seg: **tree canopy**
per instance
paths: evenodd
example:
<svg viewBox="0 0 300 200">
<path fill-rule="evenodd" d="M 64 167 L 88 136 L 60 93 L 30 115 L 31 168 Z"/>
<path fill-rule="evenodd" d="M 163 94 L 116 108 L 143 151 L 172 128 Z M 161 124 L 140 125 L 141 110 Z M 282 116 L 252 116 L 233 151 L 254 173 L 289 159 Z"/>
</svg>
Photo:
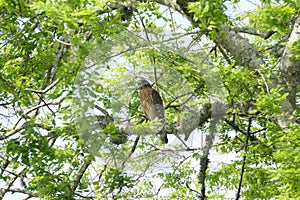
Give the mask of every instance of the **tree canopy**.
<svg viewBox="0 0 300 200">
<path fill-rule="evenodd" d="M 300 41 L 300 2 L 287 0 L 224 1 L 218 0 L 129 0 L 123 1 L 105 0 L 76 1 L 1 0 L 0 6 L 0 199 L 18 198 L 29 199 L 218 199 L 226 198 L 239 199 L 284 199 L 300 197 L 300 129 L 299 125 Z M 147 121 L 142 111 L 136 81 L 140 78 L 146 78 L 163 98 L 166 122 L 162 130 L 157 130 L 156 121 Z M 158 137 L 162 132 L 168 134 L 169 143 L 164 145 Z"/>
</svg>

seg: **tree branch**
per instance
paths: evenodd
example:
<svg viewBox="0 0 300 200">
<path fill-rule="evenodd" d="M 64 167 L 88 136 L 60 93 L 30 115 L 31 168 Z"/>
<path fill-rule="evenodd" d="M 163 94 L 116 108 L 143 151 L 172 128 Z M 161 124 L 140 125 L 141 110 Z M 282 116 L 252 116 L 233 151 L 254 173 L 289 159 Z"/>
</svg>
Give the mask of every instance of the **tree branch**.
<svg viewBox="0 0 300 200">
<path fill-rule="evenodd" d="M 203 149 L 203 152 L 200 158 L 200 168 L 198 176 L 198 179 L 201 186 L 200 192 L 201 192 L 200 200 L 205 200 L 206 198 L 206 186 L 205 182 L 206 176 L 206 172 L 208 168 L 209 160 L 208 155 L 209 157 L 209 153 L 213 145 L 213 141 L 216 133 L 216 127 L 217 123 L 221 120 L 221 117 L 220 116 L 216 116 L 210 121 L 209 133 L 207 136 L 206 134 L 205 145 Z"/>
<path fill-rule="evenodd" d="M 30 108 L 21 115 L 16 122 L 13 127 L 13 130 L 12 130 L 5 135 L 0 136 L 0 140 L 6 139 L 13 135 L 21 130 L 22 130 L 28 126 L 24 124 L 22 126 L 18 127 L 17 127 L 21 120 L 30 113 L 36 110 L 37 110 L 42 107 L 49 105 L 59 105 L 65 98 L 65 97 L 55 102 L 43 103 L 39 104 Z"/>
<path fill-rule="evenodd" d="M 244 151 L 245 155 L 243 156 L 242 169 L 241 167 L 240 179 L 238 187 L 238 190 L 236 196 L 236 200 L 238 200 L 240 198 L 240 194 L 243 180 L 243 175 L 245 170 L 246 158 L 247 158 L 246 156 L 248 152 L 248 147 L 249 139 L 251 135 L 251 132 L 252 120 L 250 117 L 248 123 L 247 134 L 246 139 L 244 147 L 245 147 L 245 153 Z"/>
<path fill-rule="evenodd" d="M 297 52 L 294 52 L 291 48 L 294 43 L 299 41 L 300 39 L 300 13 L 299 15 L 295 21 L 293 28 L 293 29 L 287 42 L 287 44 L 282 57 L 279 68 L 279 74 L 280 74 L 278 82 L 282 85 L 284 86 L 284 92 L 288 93 L 288 95 L 287 100 L 284 101 L 282 107 L 283 114 L 287 114 L 285 113 L 291 114 L 296 108 L 296 95 L 299 87 L 300 81 L 299 76 L 300 78 L 300 59 L 293 57 L 297 55 Z M 281 126 L 286 126 L 287 124 L 291 122 L 288 118 L 283 117 L 282 119 L 279 119 L 279 124 L 283 125 Z"/>
<path fill-rule="evenodd" d="M 77 175 L 73 183 L 72 189 L 74 193 L 75 192 L 78 186 L 79 185 L 84 174 L 91 163 L 91 162 L 90 158 L 88 161 L 84 162 L 80 169 L 79 170 Z"/>
<path fill-rule="evenodd" d="M 191 120 L 195 120 L 194 117 L 198 117 L 198 122 L 199 120 L 198 126 L 201 126 L 211 118 L 211 112 L 212 114 L 211 108 L 211 104 L 209 103 L 205 103 L 207 104 L 204 104 L 202 109 L 196 114 L 192 116 Z M 166 123 L 164 127 L 159 134 L 171 134 L 178 135 L 183 133 L 181 129 L 186 128 L 186 123 L 179 126 L 178 125 L 177 123 Z M 109 123 L 114 122 L 114 119 L 108 114 L 106 110 L 97 105 L 95 105 L 96 108 L 102 112 L 105 116 L 96 116 L 98 120 L 99 124 L 99 125 L 103 130 Z M 128 130 L 121 127 L 120 126 L 118 130 L 117 131 L 118 134 L 124 136 L 129 134 L 130 135 L 135 134 L 131 131 L 133 130 Z M 123 144 L 127 141 L 125 140 L 116 140 L 118 143 L 115 144 Z M 192 132 L 195 129 L 189 129 L 188 131 Z M 190 133 L 184 132 L 185 135 L 188 135 Z M 189 120 L 188 118 L 187 121 Z M 185 126 L 185 127 L 181 127 L 184 126 Z"/>
<path fill-rule="evenodd" d="M 232 121 L 230 121 L 227 119 L 225 119 L 225 122 L 231 126 L 235 131 L 240 132 L 244 135 L 248 135 L 246 134 L 248 133 L 243 130 L 237 125 Z"/>
<path fill-rule="evenodd" d="M 254 35 L 259 36 L 265 39 L 267 39 L 271 37 L 274 33 L 277 33 L 274 31 L 262 32 L 258 30 L 253 29 L 245 27 L 236 27 L 232 29 L 238 32 Z"/>
<path fill-rule="evenodd" d="M 34 197 L 38 198 L 39 197 L 38 193 L 28 191 L 23 189 L 17 188 L 11 188 L 7 191 L 13 193 L 20 193 L 28 195 L 27 199 Z"/>
<path fill-rule="evenodd" d="M 132 147 L 131 150 L 122 164 L 122 168 L 126 167 L 125 166 L 126 161 L 130 158 L 135 151 L 139 141 L 140 137 L 139 134 L 136 138 Z"/>
<path fill-rule="evenodd" d="M 264 62 L 258 52 L 248 40 L 244 38 L 240 35 L 233 29 L 226 25 L 222 25 L 222 31 L 218 36 L 216 40 L 221 46 L 233 55 L 235 59 L 239 62 L 239 65 L 249 67 L 250 70 L 254 71 L 264 64 Z"/>
<path fill-rule="evenodd" d="M 206 198 L 206 194 L 205 189 L 206 191 L 205 181 L 206 175 L 206 171 L 208 168 L 209 161 L 208 154 L 206 155 L 201 156 L 200 161 L 200 169 L 198 177 L 200 185 L 201 185 L 200 194 L 201 192 L 200 198 L 201 200 L 205 200 Z"/>
<path fill-rule="evenodd" d="M 30 91 L 41 94 L 44 94 L 51 90 L 51 89 L 57 85 L 57 83 L 62 79 L 59 78 L 54 81 L 44 89 L 42 90 L 38 90 L 28 89 L 25 90 Z"/>
<path fill-rule="evenodd" d="M 20 171 L 20 172 L 16 174 L 11 174 L 13 175 L 9 177 L 11 178 L 7 181 L 6 182 L 5 186 L 4 188 L 0 188 L 0 199 L 3 199 L 6 193 L 9 192 L 12 186 L 15 182 L 20 176 L 22 174 L 27 170 L 26 166 L 25 168 Z"/>
</svg>

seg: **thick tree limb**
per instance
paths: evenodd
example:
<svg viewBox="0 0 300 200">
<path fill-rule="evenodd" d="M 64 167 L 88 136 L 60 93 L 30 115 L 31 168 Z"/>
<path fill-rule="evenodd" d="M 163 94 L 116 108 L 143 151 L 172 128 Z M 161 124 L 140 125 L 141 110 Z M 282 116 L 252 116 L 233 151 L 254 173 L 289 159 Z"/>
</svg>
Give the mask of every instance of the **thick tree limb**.
<svg viewBox="0 0 300 200">
<path fill-rule="evenodd" d="M 280 75 L 279 78 L 279 83 L 283 85 L 285 89 L 284 91 L 288 93 L 289 94 L 287 98 L 289 102 L 286 102 L 286 106 L 283 109 L 284 113 L 285 112 L 291 113 L 296 107 L 296 94 L 299 87 L 300 81 L 300 59 L 296 59 L 292 57 L 296 55 L 296 53 L 291 48 L 291 47 L 295 42 L 299 42 L 300 40 L 300 15 L 299 15 L 295 22 L 294 26 L 289 38 L 280 63 L 279 70 Z"/>
<path fill-rule="evenodd" d="M 233 55 L 235 59 L 239 62 L 239 65 L 249 67 L 249 69 L 254 71 L 264 64 L 263 60 L 256 49 L 244 38 L 235 31 L 228 26 L 226 25 L 222 25 L 222 31 L 224 31 L 219 34 L 219 36 L 216 40 L 221 46 Z"/>
<path fill-rule="evenodd" d="M 205 182 L 206 176 L 206 172 L 208 168 L 209 160 L 209 154 L 211 149 L 213 145 L 213 141 L 215 137 L 217 131 L 216 130 L 217 123 L 222 119 L 223 115 L 222 116 L 216 115 L 214 115 L 214 111 L 212 110 L 212 119 L 210 123 L 209 132 L 209 133 L 207 136 L 206 134 L 205 145 L 203 148 L 203 152 L 200 159 L 200 169 L 198 175 L 198 179 L 201 186 L 200 191 L 201 194 L 200 197 L 201 200 L 205 200 L 206 198 L 206 186 Z M 212 109 L 215 109 L 214 106 Z"/>
<path fill-rule="evenodd" d="M 199 182 L 201 185 L 200 194 L 201 192 L 200 198 L 201 200 L 205 200 L 206 198 L 206 186 L 205 182 L 206 176 L 206 171 L 208 168 L 209 160 L 208 155 L 203 155 L 202 157 L 201 155 L 200 162 L 200 170 L 198 176 Z"/>
</svg>

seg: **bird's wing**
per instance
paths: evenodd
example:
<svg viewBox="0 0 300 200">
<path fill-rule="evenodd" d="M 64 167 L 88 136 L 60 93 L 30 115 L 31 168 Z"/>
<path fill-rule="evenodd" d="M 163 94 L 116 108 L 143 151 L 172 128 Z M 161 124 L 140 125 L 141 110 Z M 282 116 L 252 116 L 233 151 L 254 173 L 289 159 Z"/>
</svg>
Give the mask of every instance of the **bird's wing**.
<svg viewBox="0 0 300 200">
<path fill-rule="evenodd" d="M 158 104 L 163 106 L 163 102 L 159 94 L 156 90 L 152 89 L 151 100 L 152 98 L 153 104 Z"/>
<path fill-rule="evenodd" d="M 149 111 L 149 116 L 152 121 L 155 117 L 157 117 L 160 119 L 164 119 L 163 120 L 165 119 L 164 113 L 164 109 L 163 102 L 159 94 L 156 90 L 152 89 L 154 90 L 152 90 L 151 99 L 153 103 L 153 105 Z"/>
</svg>

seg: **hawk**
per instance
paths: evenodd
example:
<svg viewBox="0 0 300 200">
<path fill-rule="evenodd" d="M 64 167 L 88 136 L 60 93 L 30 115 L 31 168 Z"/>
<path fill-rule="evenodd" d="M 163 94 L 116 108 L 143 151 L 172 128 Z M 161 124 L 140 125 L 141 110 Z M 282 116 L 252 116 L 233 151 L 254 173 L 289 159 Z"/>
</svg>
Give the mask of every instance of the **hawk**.
<svg viewBox="0 0 300 200">
<path fill-rule="evenodd" d="M 143 111 L 147 119 L 151 121 L 157 118 L 161 123 L 161 131 L 165 123 L 165 119 L 163 102 L 158 92 L 152 88 L 150 84 L 147 80 L 143 79 L 141 79 L 137 81 L 140 91 L 140 95 L 139 95 L 142 108 Z M 168 141 L 167 134 L 161 134 L 160 137 L 163 143 L 167 145 Z"/>
</svg>

